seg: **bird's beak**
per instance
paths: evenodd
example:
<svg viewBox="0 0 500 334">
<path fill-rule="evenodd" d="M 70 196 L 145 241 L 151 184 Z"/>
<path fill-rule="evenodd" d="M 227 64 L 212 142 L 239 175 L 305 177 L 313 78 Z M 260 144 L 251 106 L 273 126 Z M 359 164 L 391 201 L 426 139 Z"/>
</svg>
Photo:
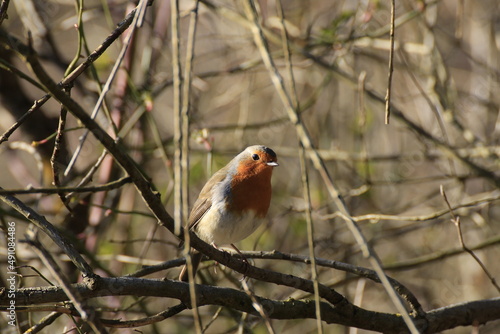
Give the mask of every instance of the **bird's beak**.
<svg viewBox="0 0 500 334">
<path fill-rule="evenodd" d="M 269 162 L 266 163 L 268 166 L 275 167 L 280 165 L 276 162 L 270 161 L 272 162 Z"/>
</svg>

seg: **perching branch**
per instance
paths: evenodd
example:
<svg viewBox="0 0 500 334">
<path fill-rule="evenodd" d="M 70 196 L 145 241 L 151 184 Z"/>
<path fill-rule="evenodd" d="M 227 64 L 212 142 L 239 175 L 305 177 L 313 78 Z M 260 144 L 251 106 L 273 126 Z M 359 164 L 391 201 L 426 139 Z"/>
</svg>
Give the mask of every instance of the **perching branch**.
<svg viewBox="0 0 500 334">
<path fill-rule="evenodd" d="M 189 305 L 189 284 L 185 282 L 136 278 L 104 278 L 97 277 L 88 279 L 84 282 L 72 285 L 82 298 L 92 298 L 108 296 L 151 296 L 177 299 L 185 304 Z M 425 319 L 415 321 L 422 334 L 434 333 L 460 326 L 469 326 L 473 324 L 480 324 L 499 319 L 500 297 L 485 300 L 468 302 L 428 311 Z M 337 324 L 386 333 L 408 333 L 407 327 L 399 315 L 366 310 L 347 303 L 334 306 L 325 302 L 321 302 L 322 320 L 329 324 Z M 233 289 L 206 285 L 196 285 L 197 301 L 199 306 L 216 305 L 227 307 L 254 315 L 259 316 L 252 303 L 252 299 L 244 292 Z M 285 300 L 275 300 L 254 296 L 266 311 L 270 319 L 312 319 L 316 318 L 314 301 L 289 299 Z M 49 286 L 36 288 L 22 288 L 16 291 L 15 301 L 18 306 L 34 304 L 63 302 L 68 300 L 62 288 Z M 0 310 L 5 311 L 9 301 L 4 287 L 0 291 Z"/>
</svg>

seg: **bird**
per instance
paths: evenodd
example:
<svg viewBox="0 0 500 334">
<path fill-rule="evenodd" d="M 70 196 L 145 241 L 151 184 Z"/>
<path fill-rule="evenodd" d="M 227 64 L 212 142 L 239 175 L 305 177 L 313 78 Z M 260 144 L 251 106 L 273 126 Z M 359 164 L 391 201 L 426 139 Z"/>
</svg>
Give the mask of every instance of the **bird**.
<svg viewBox="0 0 500 334">
<path fill-rule="evenodd" d="M 229 163 L 214 174 L 205 184 L 193 206 L 187 221 L 187 227 L 196 234 L 199 238 L 217 248 L 218 245 L 231 245 L 237 252 L 242 254 L 233 244 L 248 237 L 260 226 L 267 214 L 270 205 L 272 192 L 271 181 L 273 169 L 278 165 L 276 153 L 271 149 L 262 145 L 254 145 L 248 147 L 232 159 Z M 191 257 L 194 277 L 202 256 L 200 252 L 194 252 Z M 179 280 L 188 282 L 188 272 L 185 264 L 179 276 Z"/>
</svg>

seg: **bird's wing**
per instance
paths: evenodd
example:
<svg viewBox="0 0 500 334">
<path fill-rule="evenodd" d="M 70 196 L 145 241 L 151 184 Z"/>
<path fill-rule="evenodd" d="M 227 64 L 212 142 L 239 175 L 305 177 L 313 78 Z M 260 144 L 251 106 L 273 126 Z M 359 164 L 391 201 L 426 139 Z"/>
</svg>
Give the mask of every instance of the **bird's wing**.
<svg viewBox="0 0 500 334">
<path fill-rule="evenodd" d="M 210 208 L 212 205 L 212 201 L 213 189 L 218 183 L 223 181 L 227 174 L 227 169 L 224 167 L 213 175 L 205 185 L 201 191 L 198 198 L 195 202 L 189 216 L 188 221 L 188 225 L 189 229 L 193 229 Z"/>
</svg>

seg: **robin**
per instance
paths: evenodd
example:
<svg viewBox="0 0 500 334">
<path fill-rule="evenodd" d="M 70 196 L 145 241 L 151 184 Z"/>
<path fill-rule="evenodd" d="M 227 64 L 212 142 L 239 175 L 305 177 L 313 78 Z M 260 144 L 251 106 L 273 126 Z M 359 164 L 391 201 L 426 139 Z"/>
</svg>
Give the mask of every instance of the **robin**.
<svg viewBox="0 0 500 334">
<path fill-rule="evenodd" d="M 270 203 L 272 191 L 271 184 L 272 168 L 278 166 L 276 153 L 270 148 L 260 145 L 255 145 L 248 147 L 234 158 L 230 162 L 211 177 L 202 189 L 193 207 L 188 220 L 188 228 L 194 232 L 201 239 L 217 248 L 217 245 L 231 245 L 237 252 L 241 254 L 234 244 L 239 241 L 245 239 L 259 227 L 267 213 Z M 195 273 L 202 257 L 201 253 L 197 252 L 192 255 L 193 272 Z M 179 280 L 188 281 L 188 274 L 185 265 L 180 273 Z"/>
</svg>

